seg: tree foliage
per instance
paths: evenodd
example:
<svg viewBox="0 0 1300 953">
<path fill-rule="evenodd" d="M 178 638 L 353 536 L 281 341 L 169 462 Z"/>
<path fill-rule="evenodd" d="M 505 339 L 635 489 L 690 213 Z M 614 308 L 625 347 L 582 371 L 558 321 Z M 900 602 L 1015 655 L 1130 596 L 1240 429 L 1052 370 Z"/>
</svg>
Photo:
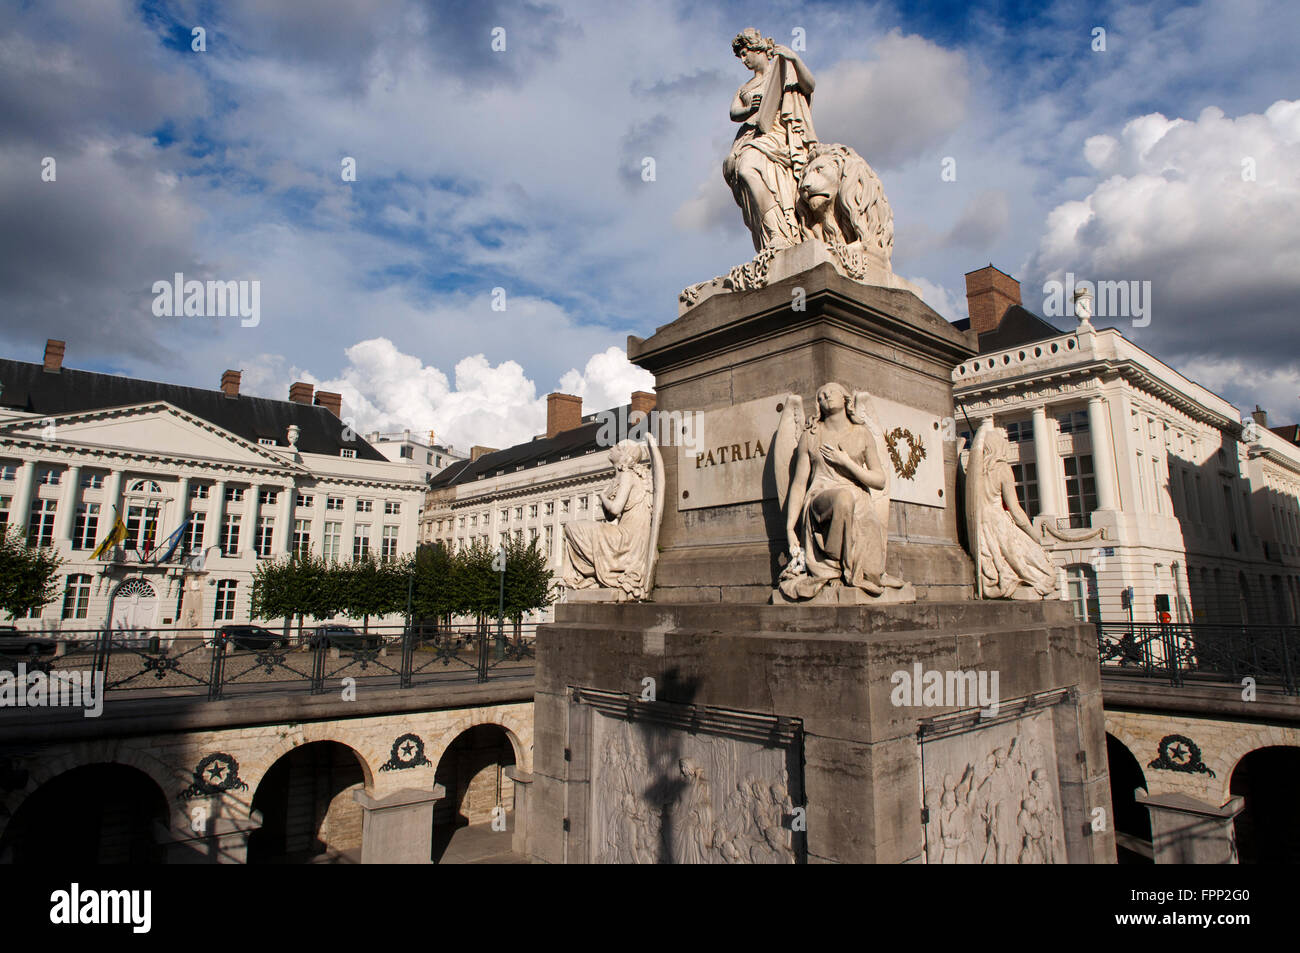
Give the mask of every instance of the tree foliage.
<svg viewBox="0 0 1300 953">
<path fill-rule="evenodd" d="M 9 614 L 10 619 L 15 619 L 34 609 L 42 607 L 55 599 L 58 593 L 56 574 L 63 561 L 61 556 L 51 547 L 31 546 L 19 527 L 5 527 L 0 536 L 0 609 Z"/>
<path fill-rule="evenodd" d="M 324 620 L 339 614 L 368 621 L 370 617 L 405 613 L 409 599 L 413 619 L 437 619 L 454 615 L 486 617 L 496 616 L 501 596 L 501 577 L 496 550 L 480 542 L 453 555 L 442 544 L 424 544 L 413 554 L 399 560 L 379 561 L 369 557 L 349 563 L 334 563 L 309 555 L 259 563 L 254 579 L 253 616 L 266 619 L 298 615 Z M 511 542 L 505 545 L 505 615 L 511 619 L 551 604 L 553 580 L 544 555 L 533 543 Z"/>
</svg>

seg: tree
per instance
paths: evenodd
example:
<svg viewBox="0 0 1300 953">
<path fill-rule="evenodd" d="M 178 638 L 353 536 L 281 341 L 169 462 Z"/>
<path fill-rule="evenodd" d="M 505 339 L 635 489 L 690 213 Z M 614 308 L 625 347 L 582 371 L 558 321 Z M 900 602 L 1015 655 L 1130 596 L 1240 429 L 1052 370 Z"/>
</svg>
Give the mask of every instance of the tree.
<svg viewBox="0 0 1300 953">
<path fill-rule="evenodd" d="M 341 609 L 349 618 L 363 617 L 363 631 L 368 631 L 368 620 L 371 615 L 384 615 L 401 611 L 405 608 L 406 586 L 407 576 L 400 572 L 400 564 L 392 562 L 380 562 L 368 554 L 363 558 L 345 566 L 336 567 L 343 580 Z"/>
<path fill-rule="evenodd" d="M 55 575 L 64 560 L 52 547 L 30 546 L 20 528 L 6 526 L 0 536 L 0 609 L 8 613 L 11 620 L 51 602 L 59 594 Z"/>
<path fill-rule="evenodd" d="M 521 540 L 512 540 L 506 547 L 506 561 L 504 615 L 518 623 L 526 612 L 544 608 L 554 601 L 553 574 L 547 566 L 547 556 L 537 548 L 536 539 L 525 545 Z"/>
</svg>

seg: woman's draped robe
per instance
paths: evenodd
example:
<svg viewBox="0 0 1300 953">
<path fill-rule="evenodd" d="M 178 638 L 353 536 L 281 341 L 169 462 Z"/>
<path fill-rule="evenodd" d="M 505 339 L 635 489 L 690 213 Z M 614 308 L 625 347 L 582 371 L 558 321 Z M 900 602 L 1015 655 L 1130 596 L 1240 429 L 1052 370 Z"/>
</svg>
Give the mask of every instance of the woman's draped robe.
<svg viewBox="0 0 1300 953">
<path fill-rule="evenodd" d="M 812 121 L 810 99 L 799 87 L 794 67 L 785 59 L 775 56 L 763 76 L 756 75 L 740 88 L 741 100 L 747 107 L 753 94 L 761 90 L 763 98 L 758 111 L 742 124 L 724 164 L 724 176 L 751 232 L 756 252 L 774 243 L 779 246 L 799 243 L 801 230 L 795 215 L 798 180 L 807 159 L 809 147 L 817 141 Z M 755 150 L 762 158 L 756 163 L 764 186 L 775 201 L 780 213 L 763 222 L 755 201 L 738 172 L 738 165 L 746 149 Z"/>
<path fill-rule="evenodd" d="M 616 495 L 621 479 L 631 482 L 622 512 L 614 523 L 589 520 L 571 522 L 564 526 L 565 544 L 560 580 L 569 588 L 580 589 L 602 586 L 625 591 L 634 598 L 645 598 L 645 575 L 650 542 L 653 497 L 649 472 L 640 466 L 624 470 L 604 492 L 605 497 Z"/>
<path fill-rule="evenodd" d="M 780 589 L 789 598 L 808 599 L 837 578 L 846 586 L 879 591 L 885 567 L 887 528 L 877 517 L 869 491 L 822 458 L 821 448 L 828 439 L 838 439 L 839 447 L 865 467 L 867 441 L 872 439 L 866 425 L 854 424 L 847 434 L 829 435 L 823 425 L 806 431 L 800 442 L 800 453 L 807 452 L 810 462 L 810 479 L 796 533 L 806 561 L 807 574 L 780 579 Z"/>
<path fill-rule="evenodd" d="M 1009 465 L 1001 460 L 990 466 L 983 481 L 978 536 L 983 593 L 986 598 L 1005 598 L 1011 596 L 1021 585 L 1031 588 L 1041 596 L 1050 594 L 1056 586 L 1056 568 L 1047 552 L 1015 523 L 1003 503 L 1002 496 L 1004 480 L 1010 478 Z"/>
</svg>

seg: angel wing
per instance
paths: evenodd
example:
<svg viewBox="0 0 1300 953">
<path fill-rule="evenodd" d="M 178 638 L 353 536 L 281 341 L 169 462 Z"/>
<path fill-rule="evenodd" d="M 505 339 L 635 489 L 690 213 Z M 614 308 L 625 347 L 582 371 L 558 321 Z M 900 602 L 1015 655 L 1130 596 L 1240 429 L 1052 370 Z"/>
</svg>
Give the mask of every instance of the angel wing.
<svg viewBox="0 0 1300 953">
<path fill-rule="evenodd" d="M 874 515 L 878 522 L 883 526 L 888 527 L 890 501 L 894 476 L 892 463 L 885 444 L 884 435 L 877 416 L 874 401 L 870 393 L 865 391 L 854 393 L 853 399 L 857 415 L 864 420 L 872 439 L 875 452 L 885 476 L 885 485 L 883 489 L 870 491 Z"/>
<path fill-rule="evenodd" d="M 790 394 L 784 399 L 778 427 L 770 445 L 770 456 L 773 466 L 778 499 L 781 510 L 784 513 L 792 477 L 795 454 L 806 424 L 802 399 L 798 394 Z"/>
<path fill-rule="evenodd" d="M 645 437 L 650 459 L 653 494 L 649 547 L 648 545 L 645 571 L 643 576 L 646 596 L 648 600 L 653 590 L 654 576 L 658 554 L 658 541 L 665 495 L 664 464 L 657 442 L 652 433 L 646 432 Z"/>
<path fill-rule="evenodd" d="M 979 528 L 981 519 L 981 503 L 984 494 L 985 470 L 983 463 L 985 444 L 993 426 L 992 418 L 985 418 L 981 423 L 972 441 L 965 465 L 965 496 L 968 544 L 975 573 L 977 598 L 983 598 L 983 582 L 980 564 Z"/>
</svg>

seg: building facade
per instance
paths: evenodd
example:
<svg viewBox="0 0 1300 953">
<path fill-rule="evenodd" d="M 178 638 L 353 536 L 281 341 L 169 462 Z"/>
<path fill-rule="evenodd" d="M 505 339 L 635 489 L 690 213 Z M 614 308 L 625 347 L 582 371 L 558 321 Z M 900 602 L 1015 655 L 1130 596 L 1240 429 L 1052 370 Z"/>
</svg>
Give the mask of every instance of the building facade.
<svg viewBox="0 0 1300 953">
<path fill-rule="evenodd" d="M 15 625 L 90 637 L 107 623 L 119 630 L 173 631 L 249 621 L 252 576 L 259 562 L 306 550 L 343 561 L 366 555 L 392 559 L 415 550 L 425 483 L 409 464 L 391 462 L 339 421 L 340 396 L 294 383 L 288 402 L 239 395 L 240 372 L 225 371 L 221 390 L 213 391 L 62 368 L 63 342 L 50 341 L 43 365 L 0 359 L 0 523 L 22 526 L 32 544 L 53 547 L 61 557 L 58 598 Z M 92 555 L 121 514 L 127 538 L 97 559 Z"/>
<path fill-rule="evenodd" d="M 527 443 L 502 450 L 475 448 L 470 459 L 450 466 L 431 481 L 424 513 L 428 541 L 440 542 L 453 553 L 479 542 L 496 547 L 511 539 L 525 543 L 535 542 L 547 556 L 547 566 L 559 577 L 563 547 L 564 525 L 574 520 L 605 520 L 598 496 L 615 474 L 608 457 L 610 447 L 601 434 L 610 432 L 603 414 L 582 415 L 581 398 L 557 393 L 548 395 L 548 431 Z M 635 413 L 649 413 L 654 407 L 654 395 L 637 391 L 620 419 L 636 421 Z M 532 615 L 523 621 L 549 621 L 554 615 L 550 609 Z"/>
<path fill-rule="evenodd" d="M 1063 333 L 1020 307 L 1019 283 L 991 266 L 967 275 L 971 330 L 979 332 L 980 354 L 953 369 L 958 435 L 966 437 L 988 416 L 1008 431 L 1018 497 L 1064 575 L 1064 593 L 1081 619 L 1152 622 L 1166 610 L 1174 622 L 1295 623 L 1300 617 L 1300 520 L 1300 447 L 1260 425 L 1251 426 L 1232 404 L 1150 355 L 1113 328 L 1095 329 L 1088 320 Z M 1059 539 L 1051 530 L 1082 537 L 1089 528 L 1104 531 L 1086 540 Z"/>
<path fill-rule="evenodd" d="M 426 483 L 439 472 L 454 463 L 466 459 L 466 455 L 436 443 L 434 431 L 429 431 L 424 441 L 418 433 L 408 429 L 400 432 L 373 432 L 367 435 L 366 441 L 387 459 L 394 462 L 406 464 L 416 469 Z"/>
</svg>

